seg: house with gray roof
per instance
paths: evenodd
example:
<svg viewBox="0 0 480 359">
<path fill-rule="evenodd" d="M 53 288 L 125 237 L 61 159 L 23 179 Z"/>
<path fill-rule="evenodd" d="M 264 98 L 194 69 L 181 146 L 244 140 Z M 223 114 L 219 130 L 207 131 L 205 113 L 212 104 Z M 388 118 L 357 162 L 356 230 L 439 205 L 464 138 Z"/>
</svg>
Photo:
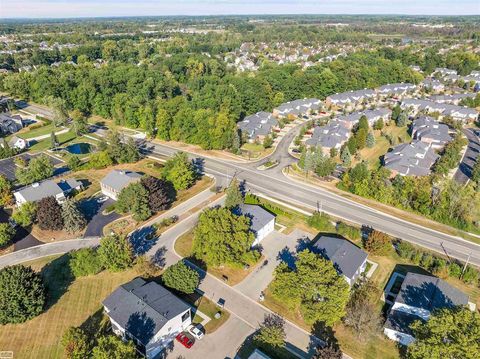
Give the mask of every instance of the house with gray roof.
<svg viewBox="0 0 480 359">
<path fill-rule="evenodd" d="M 420 86 L 424 89 L 428 91 L 440 92 L 445 90 L 445 86 L 443 83 L 436 79 L 432 78 L 426 78 L 421 82 Z"/>
<path fill-rule="evenodd" d="M 415 115 L 419 112 L 432 113 L 438 113 L 441 117 L 448 116 L 452 117 L 455 121 L 468 122 L 475 121 L 478 117 L 478 112 L 474 109 L 468 107 L 455 105 L 446 103 L 440 103 L 429 100 L 421 99 L 404 99 L 401 103 L 401 108 L 409 111 L 410 115 Z"/>
<path fill-rule="evenodd" d="M 379 95 L 384 97 L 391 96 L 397 97 L 402 96 L 410 92 L 412 92 L 416 90 L 416 86 L 414 84 L 408 83 L 397 83 L 393 84 L 389 84 L 381 86 L 377 88 L 377 92 Z"/>
<path fill-rule="evenodd" d="M 459 306 L 466 306 L 468 303 L 468 296 L 443 280 L 436 277 L 409 272 L 405 277 L 393 305 L 390 310 L 384 325 L 384 332 L 387 337 L 404 345 L 410 345 L 415 339 L 409 326 L 416 320 L 427 321 L 434 310 Z"/>
<path fill-rule="evenodd" d="M 426 116 L 421 116 L 413 121 L 412 126 L 412 137 L 423 142 L 431 144 L 433 148 L 438 149 L 442 148 L 449 142 L 453 139 L 449 133 L 449 128 L 447 125 L 439 123 L 437 120 L 432 117 Z"/>
<path fill-rule="evenodd" d="M 237 125 L 241 132 L 243 137 L 244 136 L 251 142 L 258 140 L 262 141 L 267 135 L 271 134 L 274 129 L 278 127 L 278 120 L 270 113 L 262 111 L 252 115 L 246 117 L 241 121 Z"/>
<path fill-rule="evenodd" d="M 431 172 L 432 165 L 441 157 L 435 153 L 431 144 L 418 140 L 414 140 L 410 143 L 401 144 L 395 147 L 389 152 L 384 155 L 384 166 L 392 171 L 393 176 L 399 174 L 403 176 L 428 176 Z"/>
<path fill-rule="evenodd" d="M 347 115 L 343 115 L 336 117 L 336 120 L 343 124 L 346 128 L 351 129 L 357 124 L 362 116 L 366 117 L 370 126 L 373 126 L 375 122 L 379 121 L 380 119 L 385 122 L 390 121 L 392 111 L 387 108 L 377 108 L 375 109 L 369 109 L 369 110 L 353 112 Z"/>
<path fill-rule="evenodd" d="M 365 271 L 366 267 L 368 254 L 353 243 L 343 238 L 339 237 L 322 235 L 313 245 L 312 251 L 321 255 L 326 259 L 330 260 L 339 274 L 343 276 L 350 286 L 352 286 L 361 274 Z"/>
<path fill-rule="evenodd" d="M 11 115 L 7 113 L 1 113 L 0 116 L 0 134 L 7 135 L 12 134 L 17 132 L 23 128 L 23 124 L 22 117 L 18 115 Z"/>
<path fill-rule="evenodd" d="M 122 190 L 130 184 L 136 182 L 140 181 L 142 174 L 131 171 L 125 170 L 113 170 L 100 181 L 101 190 L 103 194 L 117 201 L 119 195 Z"/>
<path fill-rule="evenodd" d="M 434 74 L 437 76 L 444 77 L 448 75 L 457 75 L 457 71 L 455 70 L 450 69 L 446 68 L 437 68 L 434 70 Z"/>
<path fill-rule="evenodd" d="M 321 101 L 315 98 L 308 98 L 304 99 L 300 99 L 284 103 L 280 105 L 273 110 L 273 115 L 277 117 L 284 117 L 291 116 L 298 117 L 302 115 L 307 114 L 313 111 L 320 109 Z"/>
<path fill-rule="evenodd" d="M 27 202 L 36 202 L 51 196 L 55 198 L 59 203 L 63 203 L 69 195 L 74 191 L 81 191 L 83 187 L 82 183 L 75 179 L 68 179 L 57 182 L 52 180 L 48 180 L 32 184 L 19 190 L 14 192 L 13 194 L 16 201 L 16 205 L 19 206 Z"/>
<path fill-rule="evenodd" d="M 177 334 L 185 330 L 191 323 L 191 307 L 158 283 L 154 282 L 147 282 L 140 278 L 136 278 L 131 281 L 120 286 L 103 301 L 104 313 L 109 317 L 113 332 L 124 340 L 132 340 L 136 345 L 138 351 L 148 359 L 157 357 L 174 339 Z"/>
<path fill-rule="evenodd" d="M 255 236 L 255 240 L 252 247 L 258 246 L 260 243 L 266 236 L 274 231 L 275 223 L 275 215 L 266 210 L 258 205 L 242 204 L 238 210 L 238 214 L 243 215 L 251 219 L 251 223 L 250 228 Z"/>
<path fill-rule="evenodd" d="M 369 101 L 375 98 L 376 94 L 375 90 L 367 89 L 352 91 L 331 95 L 326 98 L 325 102 L 328 107 L 334 106 L 340 108 L 355 108 L 356 106 Z"/>
<path fill-rule="evenodd" d="M 467 98 L 475 98 L 477 94 L 473 93 L 457 93 L 457 94 L 435 95 L 428 97 L 429 100 L 439 103 L 444 104 L 442 103 L 457 105 L 463 100 Z"/>
<path fill-rule="evenodd" d="M 332 147 L 339 150 L 344 143 L 348 140 L 351 135 L 351 131 L 343 125 L 340 121 L 331 120 L 327 125 L 321 126 L 316 126 L 311 137 L 305 141 L 305 144 L 309 146 L 315 146 L 313 147 L 321 146 L 323 150 L 327 155 Z"/>
</svg>

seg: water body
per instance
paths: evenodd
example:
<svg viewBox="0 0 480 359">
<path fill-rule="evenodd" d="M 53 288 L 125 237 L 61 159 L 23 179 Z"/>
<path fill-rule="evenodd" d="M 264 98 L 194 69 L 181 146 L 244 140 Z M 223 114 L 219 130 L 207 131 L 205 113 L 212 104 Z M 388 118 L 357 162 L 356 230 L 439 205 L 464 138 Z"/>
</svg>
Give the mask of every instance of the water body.
<svg viewBox="0 0 480 359">
<path fill-rule="evenodd" d="M 92 147 L 90 144 L 86 143 L 75 143 L 77 144 L 73 144 L 66 147 L 66 149 L 69 153 L 78 155 L 81 154 L 86 154 L 91 152 L 92 151 Z"/>
</svg>

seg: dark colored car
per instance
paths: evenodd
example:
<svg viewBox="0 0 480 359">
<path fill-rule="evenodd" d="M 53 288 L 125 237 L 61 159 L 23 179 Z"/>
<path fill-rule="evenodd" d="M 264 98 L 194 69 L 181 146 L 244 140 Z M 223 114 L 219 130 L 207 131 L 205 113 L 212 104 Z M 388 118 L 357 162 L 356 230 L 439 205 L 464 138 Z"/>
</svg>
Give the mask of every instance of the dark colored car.
<svg viewBox="0 0 480 359">
<path fill-rule="evenodd" d="M 179 333 L 176 337 L 176 340 L 186 347 L 186 348 L 190 348 L 193 346 L 194 342 L 194 341 L 185 335 L 185 333 L 181 332 L 183 333 Z"/>
</svg>

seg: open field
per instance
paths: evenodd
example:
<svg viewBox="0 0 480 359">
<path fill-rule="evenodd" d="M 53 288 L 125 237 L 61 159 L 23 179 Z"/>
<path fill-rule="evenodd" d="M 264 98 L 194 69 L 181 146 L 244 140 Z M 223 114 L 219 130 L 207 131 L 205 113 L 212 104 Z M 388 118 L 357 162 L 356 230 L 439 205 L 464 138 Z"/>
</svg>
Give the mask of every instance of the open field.
<svg viewBox="0 0 480 359">
<path fill-rule="evenodd" d="M 101 301 L 113 291 L 117 286 L 126 282 L 135 277 L 136 273 L 133 269 L 118 273 L 112 273 L 104 271 L 96 275 L 73 280 L 65 263 L 65 256 L 44 258 L 29 263 L 33 268 L 42 272 L 50 293 L 47 305 L 47 310 L 39 316 L 25 323 L 19 324 L 2 326 L 0 330 L 0 349 L 14 351 L 14 358 L 63 358 L 63 349 L 60 343 L 61 338 L 66 329 L 71 326 L 80 326 L 92 315 L 101 309 Z"/>
</svg>

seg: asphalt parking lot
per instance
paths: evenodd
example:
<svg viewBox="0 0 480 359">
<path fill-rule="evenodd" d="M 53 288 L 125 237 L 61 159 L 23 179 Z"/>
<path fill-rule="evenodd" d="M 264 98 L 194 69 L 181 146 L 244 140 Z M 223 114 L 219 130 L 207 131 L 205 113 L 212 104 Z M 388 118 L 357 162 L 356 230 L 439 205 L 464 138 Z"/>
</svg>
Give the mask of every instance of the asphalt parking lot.
<svg viewBox="0 0 480 359">
<path fill-rule="evenodd" d="M 11 181 L 15 181 L 16 179 L 15 175 L 15 171 L 17 167 L 15 163 L 14 158 L 9 158 L 0 160 L 0 174 L 4 176 Z M 27 162 L 41 154 L 33 154 L 25 153 L 15 157 L 19 157 L 23 158 Z M 52 156 L 49 156 L 51 162 L 54 166 L 58 166 L 64 162 Z"/>
</svg>

